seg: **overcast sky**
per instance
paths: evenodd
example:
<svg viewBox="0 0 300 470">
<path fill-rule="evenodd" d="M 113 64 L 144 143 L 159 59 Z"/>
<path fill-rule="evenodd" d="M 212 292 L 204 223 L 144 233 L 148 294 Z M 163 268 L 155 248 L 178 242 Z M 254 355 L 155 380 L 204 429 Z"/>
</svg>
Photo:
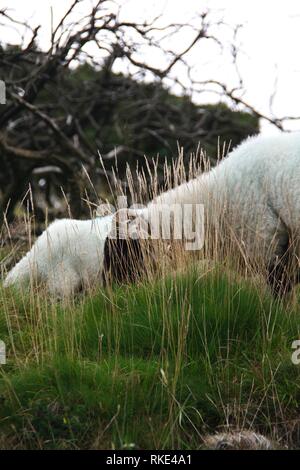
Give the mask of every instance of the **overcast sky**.
<svg viewBox="0 0 300 470">
<path fill-rule="evenodd" d="M 246 92 L 243 98 L 264 113 L 269 113 L 269 98 L 277 88 L 273 103 L 273 112 L 278 117 L 300 115 L 299 95 L 300 71 L 300 57 L 299 53 L 300 35 L 300 2 L 292 0 L 143 0 L 118 0 L 121 5 L 123 18 L 143 21 L 162 13 L 162 20 L 165 24 L 173 22 L 193 22 L 195 16 L 209 7 L 212 12 L 211 18 L 223 18 L 228 25 L 243 24 L 236 39 L 241 51 L 238 61 L 239 70 L 244 82 Z M 214 44 L 204 44 L 200 42 L 189 55 L 187 59 L 192 68 L 193 76 L 199 80 L 210 78 L 218 79 L 233 87 L 236 82 L 235 70 L 232 65 L 229 52 L 232 30 L 228 28 L 216 28 L 214 31 L 224 44 L 224 51 Z M 0 0 L 0 6 L 16 10 L 19 18 L 29 20 L 31 26 L 42 25 L 39 38 L 41 47 L 47 48 L 49 42 L 50 32 L 51 5 L 53 10 L 54 22 L 61 17 L 71 3 L 71 0 Z M 190 39 L 188 31 L 184 31 L 172 45 L 172 49 L 180 51 Z M 5 30 L 5 38 L 1 28 L 1 40 L 8 42 L 17 42 L 21 31 Z M 88 5 L 93 4 L 94 0 L 84 0 L 78 10 L 78 15 L 86 14 L 89 10 Z M 263 122 L 262 130 L 265 134 L 277 131 L 272 127 Z M 217 99 L 212 95 L 206 95 L 194 99 L 207 101 Z M 300 120 L 292 122 L 288 128 L 300 130 Z M 184 73 L 179 65 L 174 72 L 179 76 Z M 159 63 L 159 57 L 150 59 Z"/>
</svg>

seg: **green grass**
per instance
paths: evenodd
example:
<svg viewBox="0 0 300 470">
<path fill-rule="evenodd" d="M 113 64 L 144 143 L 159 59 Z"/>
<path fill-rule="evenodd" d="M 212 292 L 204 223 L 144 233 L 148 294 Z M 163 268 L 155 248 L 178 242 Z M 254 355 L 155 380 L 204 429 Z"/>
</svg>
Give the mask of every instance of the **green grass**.
<svg viewBox="0 0 300 470">
<path fill-rule="evenodd" d="M 0 337 L 7 346 L 7 364 L 0 367 L 0 445 L 4 448 L 146 448 L 164 448 L 199 449 L 205 434 L 227 427 L 259 431 L 295 447 L 299 447 L 300 367 L 291 363 L 292 341 L 300 339 L 298 302 L 285 307 L 251 283 L 239 280 L 219 267 L 202 276 L 193 268 L 187 273 L 152 282 L 98 291 L 78 298 L 70 306 L 54 304 L 38 293 L 20 293 L 0 287 Z"/>
</svg>

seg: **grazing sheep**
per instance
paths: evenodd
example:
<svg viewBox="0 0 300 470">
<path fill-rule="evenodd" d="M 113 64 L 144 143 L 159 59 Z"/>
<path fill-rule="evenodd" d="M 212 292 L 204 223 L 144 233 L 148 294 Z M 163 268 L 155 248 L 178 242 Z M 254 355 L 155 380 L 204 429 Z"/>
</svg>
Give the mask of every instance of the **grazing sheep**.
<svg viewBox="0 0 300 470">
<path fill-rule="evenodd" d="M 97 279 L 101 279 L 104 260 L 104 248 L 105 240 L 111 228 L 111 215 L 106 217 L 83 221 L 70 219 L 62 219 L 54 222 L 40 235 L 31 249 L 16 265 L 8 274 L 4 283 L 4 287 L 12 285 L 23 286 L 36 280 L 44 282 L 51 295 L 59 297 L 68 297 L 83 286 L 89 286 Z"/>
<path fill-rule="evenodd" d="M 4 282 L 4 288 L 14 284 L 19 287 L 39 283 L 44 284 L 51 296 L 59 298 L 66 298 L 83 288 L 87 288 L 97 283 L 101 285 L 106 283 L 109 273 L 113 273 L 113 279 L 121 283 L 135 280 L 141 272 L 138 267 L 143 265 L 143 253 L 140 247 L 139 240 L 120 239 L 108 238 L 112 234 L 114 214 L 89 220 L 62 219 L 53 222 L 38 238 L 31 249 L 13 268 L 8 274 Z"/>
<path fill-rule="evenodd" d="M 268 269 L 268 280 L 275 294 L 282 294 L 289 290 L 298 279 L 298 257 L 300 253 L 299 239 L 300 221 L 300 133 L 288 133 L 269 137 L 259 136 L 249 138 L 235 149 L 216 167 L 210 171 L 161 195 L 149 203 L 146 208 L 136 211 L 137 217 L 133 224 L 148 226 L 141 233 L 152 232 L 153 222 L 159 220 L 160 229 L 164 230 L 171 219 L 167 217 L 158 218 L 160 213 L 164 214 L 164 208 L 169 208 L 176 204 L 185 209 L 191 205 L 203 204 L 205 213 L 206 239 L 215 230 L 220 240 L 225 245 L 229 239 L 235 239 L 245 259 L 262 262 Z M 96 280 L 102 281 L 103 269 L 118 270 L 118 279 L 122 280 L 127 269 L 132 272 L 133 267 L 128 264 L 132 258 L 128 253 L 129 240 L 116 240 L 112 243 L 109 237 L 114 215 L 92 221 L 81 221 L 63 220 L 54 222 L 37 240 L 30 252 L 14 267 L 5 280 L 5 285 L 20 284 L 34 276 L 45 281 L 51 293 L 68 295 L 82 285 L 90 284 Z M 116 257 L 121 259 L 122 269 L 117 269 Z M 135 240 L 135 253 L 139 252 L 139 243 Z M 143 262 L 137 257 L 137 264 Z M 124 252 L 124 256 L 115 255 Z"/>
</svg>

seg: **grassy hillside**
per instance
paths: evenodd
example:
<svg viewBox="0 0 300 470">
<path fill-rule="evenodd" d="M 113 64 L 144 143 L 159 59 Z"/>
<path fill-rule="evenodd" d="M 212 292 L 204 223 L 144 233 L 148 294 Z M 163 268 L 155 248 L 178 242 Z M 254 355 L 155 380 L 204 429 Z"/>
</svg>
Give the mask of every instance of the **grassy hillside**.
<svg viewBox="0 0 300 470">
<path fill-rule="evenodd" d="M 187 272 L 158 281 L 97 291 L 77 298 L 71 306 L 48 302 L 41 293 L 19 293 L 0 288 L 0 337 L 7 346 L 7 364 L 0 367 L 0 448 L 161 448 L 200 448 L 204 435 L 229 427 L 233 429 L 254 429 L 276 439 L 282 446 L 299 447 L 300 366 L 293 365 L 291 343 L 300 337 L 299 324 L 299 309 L 297 300 L 289 307 L 274 301 L 262 287 L 239 279 L 227 270 L 216 267 L 204 273 L 191 267 Z"/>
</svg>

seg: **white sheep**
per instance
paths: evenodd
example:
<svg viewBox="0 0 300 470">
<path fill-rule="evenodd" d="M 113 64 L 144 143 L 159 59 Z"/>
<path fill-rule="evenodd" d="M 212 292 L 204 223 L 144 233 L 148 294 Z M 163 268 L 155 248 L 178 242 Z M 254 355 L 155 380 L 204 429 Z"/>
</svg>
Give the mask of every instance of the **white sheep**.
<svg viewBox="0 0 300 470">
<path fill-rule="evenodd" d="M 55 220 L 38 238 L 31 249 L 15 266 L 8 274 L 4 282 L 5 287 L 12 285 L 25 286 L 37 282 L 43 282 L 52 296 L 60 297 L 64 296 L 68 297 L 83 286 L 90 286 L 97 279 L 101 279 L 104 260 L 104 247 L 106 238 L 111 228 L 111 216 L 108 216 L 85 221 L 68 219 Z"/>
<path fill-rule="evenodd" d="M 215 229 L 218 235 L 225 243 L 228 236 L 235 239 L 246 259 L 263 261 L 269 272 L 268 279 L 275 293 L 282 293 L 288 290 L 297 276 L 299 250 L 300 210 L 300 133 L 282 134 L 272 136 L 258 136 L 249 138 L 235 149 L 218 165 L 210 171 L 161 195 L 149 203 L 145 209 L 137 211 L 138 219 L 145 221 L 149 228 L 163 207 L 177 204 L 182 207 L 193 204 L 204 204 L 205 220 L 208 230 Z M 18 284 L 32 277 L 44 280 L 52 294 L 70 294 L 83 284 L 89 284 L 97 280 L 101 283 L 103 270 L 116 267 L 116 259 L 110 264 L 110 258 L 116 258 L 123 252 L 128 252 L 128 245 L 123 241 L 112 245 L 108 237 L 114 216 L 108 216 L 94 221 L 80 221 L 64 220 L 54 222 L 37 240 L 30 252 L 14 267 L 5 280 L 5 285 Z M 122 259 L 122 269 L 126 271 L 129 257 L 125 255 Z M 160 219 L 160 224 L 164 225 L 164 218 Z"/>
<path fill-rule="evenodd" d="M 38 284 L 43 284 L 52 297 L 61 298 L 68 298 L 80 289 L 91 287 L 96 283 L 102 285 L 107 281 L 107 274 L 112 271 L 114 279 L 120 282 L 135 280 L 139 272 L 138 265 L 143 263 L 143 254 L 138 240 L 118 239 L 113 237 L 113 233 L 117 232 L 116 218 L 113 214 L 89 220 L 62 219 L 54 221 L 38 238 L 30 250 L 9 272 L 4 282 L 4 288 L 13 285 L 19 287 L 34 286 Z"/>
<path fill-rule="evenodd" d="M 231 239 L 235 241 L 244 258 L 255 264 L 263 262 L 268 270 L 268 280 L 275 294 L 287 292 L 298 279 L 300 247 L 300 133 L 282 133 L 267 137 L 260 135 L 249 138 L 236 148 L 212 170 L 190 181 L 162 194 L 148 204 L 147 211 L 143 214 L 148 220 L 157 219 L 161 207 L 175 205 L 203 204 L 205 209 L 205 222 L 208 229 L 205 236 L 209 238 L 211 230 L 216 230 L 221 242 Z"/>
</svg>

